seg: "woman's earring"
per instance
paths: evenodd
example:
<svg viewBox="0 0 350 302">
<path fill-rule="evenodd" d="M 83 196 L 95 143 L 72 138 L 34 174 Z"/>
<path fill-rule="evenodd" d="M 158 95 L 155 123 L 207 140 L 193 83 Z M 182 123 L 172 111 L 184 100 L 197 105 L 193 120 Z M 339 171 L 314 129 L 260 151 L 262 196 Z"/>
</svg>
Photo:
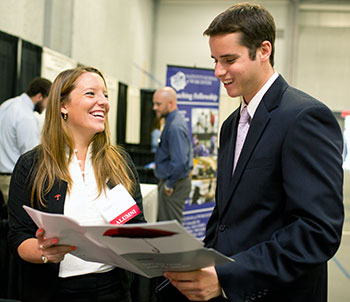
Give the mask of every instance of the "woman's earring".
<svg viewBox="0 0 350 302">
<path fill-rule="evenodd" d="M 63 120 L 65 120 L 66 121 L 68 117 L 68 114 L 67 113 L 63 113 Z"/>
</svg>

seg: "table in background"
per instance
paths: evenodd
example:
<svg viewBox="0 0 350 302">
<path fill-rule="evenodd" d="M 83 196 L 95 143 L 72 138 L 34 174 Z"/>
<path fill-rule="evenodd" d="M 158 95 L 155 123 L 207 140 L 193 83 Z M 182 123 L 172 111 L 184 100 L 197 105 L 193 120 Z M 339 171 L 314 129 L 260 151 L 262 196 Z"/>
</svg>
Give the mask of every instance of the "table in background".
<svg viewBox="0 0 350 302">
<path fill-rule="evenodd" d="M 140 184 L 141 188 L 141 192 L 143 197 L 143 202 L 144 214 L 147 222 L 157 222 L 158 204 L 157 185 L 153 184 L 146 184 L 142 183 Z"/>
</svg>

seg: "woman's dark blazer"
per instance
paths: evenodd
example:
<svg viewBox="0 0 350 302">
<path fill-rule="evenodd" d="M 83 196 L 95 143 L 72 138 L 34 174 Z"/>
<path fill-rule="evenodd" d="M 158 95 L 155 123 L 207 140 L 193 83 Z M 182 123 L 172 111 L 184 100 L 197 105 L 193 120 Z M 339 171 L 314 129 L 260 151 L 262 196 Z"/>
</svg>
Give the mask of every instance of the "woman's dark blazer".
<svg viewBox="0 0 350 302">
<path fill-rule="evenodd" d="M 35 238 L 37 227 L 21 206 L 25 205 L 30 206 L 30 197 L 32 184 L 31 179 L 31 175 L 32 169 L 37 166 L 39 160 L 37 147 L 21 156 L 17 162 L 13 172 L 10 185 L 8 205 L 10 230 L 8 235 L 10 250 L 17 255 L 17 247 L 25 240 L 31 238 Z M 59 264 L 35 264 L 20 260 L 20 266 L 22 286 L 22 301 L 31 301 L 36 302 L 47 301 L 51 301 L 55 293 L 55 287 L 58 280 Z M 64 181 L 56 181 L 49 193 L 44 196 L 47 201 L 47 207 L 39 210 L 50 213 L 59 213 L 63 214 L 65 200 L 67 189 L 67 183 Z M 145 222 L 142 204 L 142 198 L 137 171 L 130 157 L 125 152 L 125 157 L 135 176 L 137 181 L 137 185 L 133 196 L 142 213 L 128 222 L 131 223 Z M 120 269 L 120 276 L 126 280 L 131 277 L 130 273 Z"/>
</svg>

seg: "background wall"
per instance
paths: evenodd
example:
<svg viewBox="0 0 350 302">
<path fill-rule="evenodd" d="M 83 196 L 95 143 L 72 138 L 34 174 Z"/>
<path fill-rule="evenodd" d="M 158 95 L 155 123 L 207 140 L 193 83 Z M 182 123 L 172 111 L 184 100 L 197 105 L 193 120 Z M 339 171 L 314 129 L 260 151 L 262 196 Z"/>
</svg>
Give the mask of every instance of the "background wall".
<svg viewBox="0 0 350 302">
<path fill-rule="evenodd" d="M 317 6 L 303 5 L 299 11 L 297 56 L 295 64 L 296 67 L 294 81 L 297 87 L 307 92 L 320 99 L 335 111 L 340 111 L 346 109 L 350 109 L 349 94 L 350 96 L 350 58 L 349 54 L 350 48 L 350 5 L 326 6 Z"/>
<path fill-rule="evenodd" d="M 40 46 L 45 46 L 72 58 L 80 63 L 92 65 L 122 82 L 138 87 L 150 87 L 149 79 L 138 68 L 150 69 L 152 56 L 153 38 L 154 0 L 36 0 L 0 0 L 0 30 L 29 41 Z"/>
<path fill-rule="evenodd" d="M 159 0 L 158 12 L 156 19 L 155 47 L 154 52 L 156 58 L 153 70 L 156 77 L 160 80 L 165 80 L 167 64 L 197 67 L 214 68 L 213 60 L 210 55 L 210 51 L 208 43 L 208 37 L 203 36 L 203 32 L 208 26 L 214 17 L 237 1 L 224 1 L 176 0 Z M 272 1 L 250 1 L 261 3 L 271 12 L 275 19 L 276 25 L 278 32 L 276 43 L 275 66 L 277 71 L 285 75 L 287 70 L 286 59 L 288 52 L 289 38 L 287 33 L 290 13 L 288 1 L 280 0 Z M 239 99 L 232 100 L 232 98 L 228 97 L 224 88 L 222 86 L 220 100 L 219 116 L 220 124 L 239 104 Z"/>
<path fill-rule="evenodd" d="M 32 1 L 28 0 L 10 0 L 8 1 L 0 1 L 0 30 L 25 39 L 31 42 L 40 46 L 43 45 L 45 6 L 44 7 L 45 0 L 36 0 Z"/>
<path fill-rule="evenodd" d="M 0 30 L 22 38 L 40 46 L 45 46 L 73 59 L 79 63 L 92 65 L 102 70 L 108 76 L 136 89 L 145 88 L 155 89 L 164 84 L 167 64 L 210 68 L 214 67 L 208 47 L 208 37 L 203 37 L 202 33 L 217 14 L 238 1 L 223 0 L 0 0 Z M 274 16 L 277 28 L 275 68 L 291 84 L 319 98 L 335 111 L 349 109 L 348 101 L 350 76 L 349 62 L 350 42 L 350 0 L 260 0 L 255 2 L 264 5 Z M 222 88 L 220 107 L 220 121 L 224 120 L 229 113 L 239 104 L 239 100 L 229 99 Z M 133 121 L 129 117 L 128 126 L 129 140 L 136 143 L 139 137 L 138 128 L 139 119 Z M 138 105 L 133 94 L 133 108 Z M 111 120 L 115 120 L 116 116 L 111 116 Z"/>
</svg>

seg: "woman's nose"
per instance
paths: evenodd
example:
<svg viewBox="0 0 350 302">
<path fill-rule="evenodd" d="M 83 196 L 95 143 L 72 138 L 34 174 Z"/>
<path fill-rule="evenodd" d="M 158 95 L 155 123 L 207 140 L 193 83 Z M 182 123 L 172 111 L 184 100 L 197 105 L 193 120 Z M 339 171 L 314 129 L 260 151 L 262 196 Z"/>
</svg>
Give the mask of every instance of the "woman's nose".
<svg viewBox="0 0 350 302">
<path fill-rule="evenodd" d="M 104 95 L 100 95 L 102 96 L 99 96 L 98 100 L 98 104 L 103 105 L 105 105 L 109 103 L 109 102 L 108 98 Z"/>
</svg>

